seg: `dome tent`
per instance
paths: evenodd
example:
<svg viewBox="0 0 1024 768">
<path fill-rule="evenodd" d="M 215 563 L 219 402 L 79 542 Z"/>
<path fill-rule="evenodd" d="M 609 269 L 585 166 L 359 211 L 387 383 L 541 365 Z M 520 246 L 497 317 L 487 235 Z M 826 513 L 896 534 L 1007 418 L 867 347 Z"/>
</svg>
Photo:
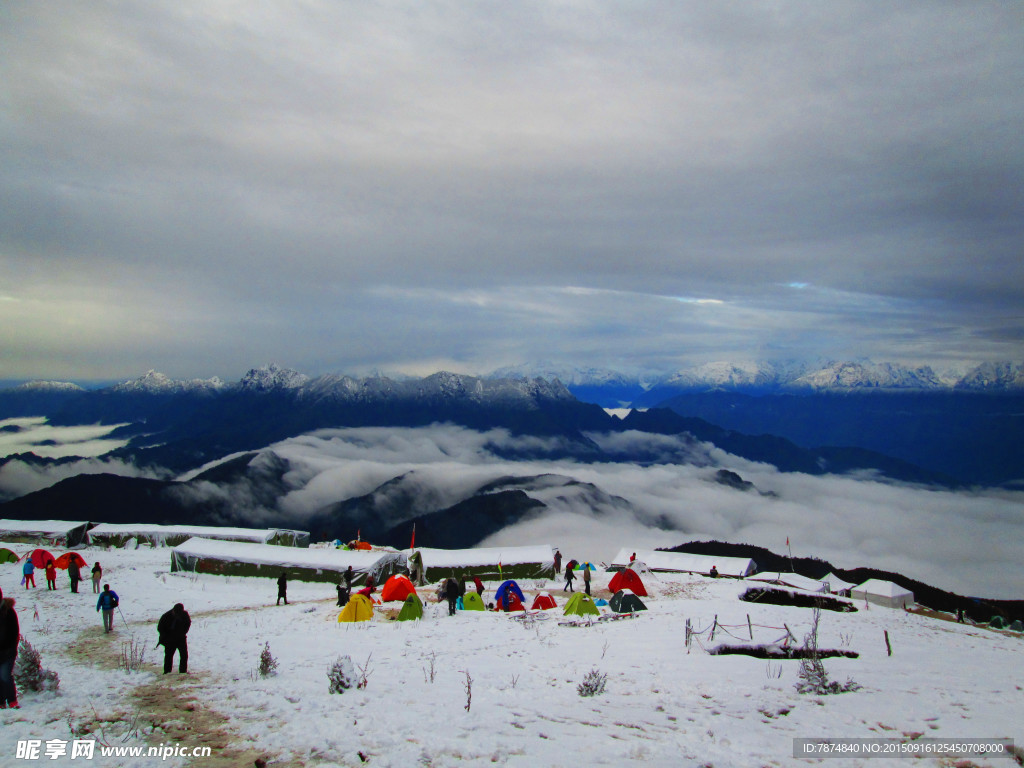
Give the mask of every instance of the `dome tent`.
<svg viewBox="0 0 1024 768">
<path fill-rule="evenodd" d="M 405 599 L 403 606 L 397 617 L 397 621 L 405 621 L 422 619 L 423 613 L 422 603 L 418 596 L 414 593 L 410 593 Z"/>
<path fill-rule="evenodd" d="M 631 613 L 643 610 L 647 610 L 645 604 L 633 593 L 629 590 L 618 590 L 609 602 L 611 609 L 618 613 Z"/>
<path fill-rule="evenodd" d="M 608 589 L 614 594 L 622 590 L 630 590 L 634 595 L 643 596 L 648 596 L 648 593 L 639 575 L 631 567 L 618 572 L 613 576 L 608 585 Z"/>
<path fill-rule="evenodd" d="M 342 623 L 368 621 L 372 619 L 374 611 L 372 601 L 364 595 L 357 593 L 351 597 L 349 602 L 338 616 L 338 622 Z"/>
<path fill-rule="evenodd" d="M 463 610 L 484 611 L 485 607 L 483 600 L 477 592 L 473 591 L 467 591 L 466 595 L 461 598 Z"/>
<path fill-rule="evenodd" d="M 582 616 L 591 615 L 600 615 L 600 611 L 594 603 L 591 597 L 582 592 L 575 592 L 567 602 L 564 611 L 564 616 L 575 615 Z"/>
<path fill-rule="evenodd" d="M 547 592 L 541 592 L 536 597 L 531 607 L 531 610 L 549 610 L 557 607 L 557 604 L 553 597 Z"/>
<path fill-rule="evenodd" d="M 384 584 L 381 591 L 381 600 L 384 602 L 401 601 L 405 601 L 410 594 L 416 594 L 415 588 L 410 580 L 405 576 L 401 574 L 393 574 Z"/>
</svg>

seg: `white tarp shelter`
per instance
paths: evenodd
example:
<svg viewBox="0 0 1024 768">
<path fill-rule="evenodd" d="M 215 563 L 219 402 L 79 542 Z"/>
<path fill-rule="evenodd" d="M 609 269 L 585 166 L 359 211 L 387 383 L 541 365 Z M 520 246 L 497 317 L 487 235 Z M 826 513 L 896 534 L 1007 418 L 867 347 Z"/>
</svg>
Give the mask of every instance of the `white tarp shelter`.
<svg viewBox="0 0 1024 768">
<path fill-rule="evenodd" d="M 743 578 L 756 573 L 756 563 L 750 558 L 727 557 L 624 548 L 620 550 L 606 570 L 613 571 L 620 570 L 629 567 L 631 554 L 636 554 L 636 560 L 644 563 L 651 572 L 660 572 L 694 573 L 708 575 L 713 565 L 720 576 Z"/>
<path fill-rule="evenodd" d="M 368 550 L 352 551 L 322 548 L 300 548 L 265 544 L 191 538 L 171 551 L 171 570 L 226 575 L 252 576 L 277 578 L 283 570 L 291 580 L 336 583 L 351 564 L 355 576 L 354 583 L 364 583 L 367 576 L 373 576 L 375 583 L 380 585 L 390 576 L 405 570 L 406 557 L 403 553 Z"/>
<path fill-rule="evenodd" d="M 279 544 L 287 546 L 309 546 L 309 533 L 301 531 L 288 531 L 280 529 L 255 529 L 213 526 L 168 525 L 148 524 L 116 524 L 100 523 L 88 531 L 88 539 L 92 544 L 121 547 L 132 538 L 140 542 L 147 542 L 155 546 L 173 546 L 183 543 L 193 537 L 222 540 L 269 544 Z"/>
<path fill-rule="evenodd" d="M 750 576 L 746 580 L 779 585 L 798 589 L 810 592 L 827 592 L 825 582 L 809 578 L 795 573 L 777 572 L 765 572 Z"/>
<path fill-rule="evenodd" d="M 34 520 L 28 521 L 0 519 L 0 540 L 11 542 L 45 544 L 53 546 L 72 547 L 85 542 L 89 523 L 84 521 Z"/>
<path fill-rule="evenodd" d="M 847 582 L 837 576 L 833 573 L 830 573 L 821 579 L 822 581 L 828 584 L 831 592 L 835 594 L 847 592 L 856 586 L 854 583 Z"/>
<path fill-rule="evenodd" d="M 554 572 L 554 556 L 552 546 L 545 544 L 539 545 L 463 549 L 452 550 L 427 548 L 415 548 L 421 553 L 426 579 L 431 582 L 454 575 L 478 576 L 485 580 L 539 578 L 552 578 L 557 576 Z M 411 550 L 406 550 L 404 556 L 411 554 Z"/>
<path fill-rule="evenodd" d="M 851 598 L 856 601 L 860 600 L 892 608 L 906 608 L 914 603 L 914 596 L 912 592 L 892 582 L 876 579 L 871 579 L 851 589 Z"/>
</svg>

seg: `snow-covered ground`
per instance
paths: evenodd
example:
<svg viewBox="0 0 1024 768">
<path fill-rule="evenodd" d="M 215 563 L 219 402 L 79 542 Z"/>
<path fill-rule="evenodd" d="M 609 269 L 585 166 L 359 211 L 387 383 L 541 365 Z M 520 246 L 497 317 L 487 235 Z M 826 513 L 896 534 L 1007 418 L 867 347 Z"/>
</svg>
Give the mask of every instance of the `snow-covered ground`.
<svg viewBox="0 0 1024 768">
<path fill-rule="evenodd" d="M 833 679 L 861 683 L 860 691 L 827 696 L 797 694 L 799 662 L 708 655 L 704 649 L 722 642 L 750 642 L 747 615 L 753 625 L 754 642 L 774 642 L 789 628 L 801 641 L 811 625 L 811 610 L 740 602 L 743 581 L 660 574 L 646 577 L 648 610 L 634 619 L 564 627 L 560 608 L 529 624 L 505 614 L 462 612 L 451 618 L 430 592 L 422 622 L 390 622 L 382 610 L 367 624 L 339 624 L 331 585 L 291 583 L 288 606 L 275 606 L 275 580 L 169 573 L 170 549 L 134 550 L 82 550 L 90 566 L 98 560 L 122 602 L 113 633 L 105 636 L 88 579 L 74 596 L 62 571 L 55 591 L 22 588 L 19 564 L 0 564 L 0 587 L 16 599 L 23 634 L 42 654 L 43 666 L 60 674 L 59 694 L 21 693 L 21 709 L 0 711 L 0 765 L 51 764 L 249 766 L 260 756 L 271 766 L 570 766 L 643 764 L 657 766 L 745 766 L 811 764 L 793 757 L 793 738 L 1023 738 L 1024 637 L 875 606 L 849 615 L 822 611 L 819 646 L 860 652 L 859 659 L 829 658 L 824 664 Z M 18 742 L 31 739 L 71 741 L 78 737 L 117 746 L 155 745 L 211 746 L 210 758 L 111 757 L 77 757 L 18 759 Z M 189 675 L 162 675 L 162 649 L 154 650 L 158 617 L 180 600 L 191 614 Z M 330 695 L 327 670 L 343 654 L 366 673 L 367 687 Z M 577 685 L 594 668 L 607 675 L 606 692 L 593 697 L 578 696 Z M 127 674 L 117 662 L 133 645 L 146 648 L 143 670 Z M 906 766 L 905 759 L 824 759 L 824 765 Z M 263 679 L 255 671 L 265 642 L 280 665 L 276 675 Z M 716 619 L 727 628 L 711 640 L 707 631 L 685 647 L 685 623 L 706 631 Z M 563 604 L 561 582 L 520 584 L 529 593 L 545 587 Z M 981 760 L 976 765 L 1014 766 L 1013 760 Z M 606 585 L 610 574 L 596 573 L 595 592 Z M 887 631 L 894 652 L 888 657 L 883 632 Z M 953 764 L 928 757 L 924 765 Z"/>
</svg>

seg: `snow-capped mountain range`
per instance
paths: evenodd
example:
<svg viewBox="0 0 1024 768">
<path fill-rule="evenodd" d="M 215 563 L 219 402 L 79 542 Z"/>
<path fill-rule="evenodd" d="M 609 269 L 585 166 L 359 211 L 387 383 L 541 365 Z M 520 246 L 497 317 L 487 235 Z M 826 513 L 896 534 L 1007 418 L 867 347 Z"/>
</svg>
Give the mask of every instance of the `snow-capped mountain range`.
<svg viewBox="0 0 1024 768">
<path fill-rule="evenodd" d="M 301 397 L 314 398 L 328 397 L 346 400 L 392 395 L 418 398 L 466 396 L 474 399 L 538 397 L 564 398 L 581 390 L 616 390 L 636 392 L 720 389 L 779 391 L 870 390 L 960 391 L 995 392 L 1024 390 L 1024 364 L 1007 361 L 981 363 L 972 367 L 937 371 L 930 366 L 913 367 L 897 363 L 876 363 L 869 361 L 751 361 L 706 362 L 666 374 L 650 371 L 626 372 L 605 368 L 563 366 L 548 362 L 502 367 L 480 377 L 443 371 L 423 378 L 376 375 L 362 378 L 339 374 L 327 374 L 315 377 L 273 364 L 251 369 L 236 383 L 227 383 L 217 377 L 177 380 L 152 370 L 137 378 L 109 387 L 108 391 L 124 394 L 153 394 L 210 393 L 234 391 L 252 393 L 290 391 Z M 55 381 L 30 381 L 13 388 L 8 392 L 85 392 L 78 384 Z"/>
<path fill-rule="evenodd" d="M 809 391 L 832 390 L 910 390 L 1011 391 L 1024 389 L 1024 365 L 1008 361 L 983 363 L 972 367 L 937 371 L 930 366 L 910 366 L 897 363 L 877 363 L 870 361 L 751 361 L 710 361 L 661 376 L 653 373 L 627 374 L 609 369 L 561 367 L 547 363 L 532 365 L 527 364 L 496 370 L 490 376 L 558 378 L 572 390 L 577 387 L 635 387 L 644 392 L 657 389 L 672 390 L 733 389 Z"/>
</svg>

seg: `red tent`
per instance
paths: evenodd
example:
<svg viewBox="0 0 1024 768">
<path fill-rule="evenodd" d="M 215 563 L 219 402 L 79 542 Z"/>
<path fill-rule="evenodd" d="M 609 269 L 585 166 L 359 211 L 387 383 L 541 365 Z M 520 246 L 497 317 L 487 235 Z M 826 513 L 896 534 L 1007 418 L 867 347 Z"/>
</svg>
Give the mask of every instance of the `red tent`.
<svg viewBox="0 0 1024 768">
<path fill-rule="evenodd" d="M 508 611 L 526 611 L 520 598 L 511 590 L 507 590 L 502 598 L 497 599 L 495 611 L 506 611 L 505 600 L 508 599 Z"/>
<path fill-rule="evenodd" d="M 531 607 L 531 610 L 544 610 L 556 608 L 557 604 L 552 596 L 546 592 L 542 592 L 537 595 Z"/>
<path fill-rule="evenodd" d="M 382 602 L 399 601 L 404 602 L 409 594 L 417 594 L 412 583 L 406 576 L 399 574 L 395 574 L 388 579 L 382 588 L 381 597 Z"/>
<path fill-rule="evenodd" d="M 72 560 L 76 562 L 80 568 L 87 566 L 87 563 L 81 555 L 76 552 L 69 552 L 62 555 L 55 560 L 55 567 L 67 570 Z"/>
<path fill-rule="evenodd" d="M 41 549 L 37 549 L 28 554 L 24 557 L 30 559 L 36 568 L 45 568 L 46 563 L 52 560 L 56 560 L 52 554 L 45 550 Z"/>
<path fill-rule="evenodd" d="M 608 588 L 613 594 L 621 590 L 626 589 L 641 597 L 649 596 L 638 574 L 631 569 L 628 568 L 616 573 L 609 583 Z"/>
</svg>

